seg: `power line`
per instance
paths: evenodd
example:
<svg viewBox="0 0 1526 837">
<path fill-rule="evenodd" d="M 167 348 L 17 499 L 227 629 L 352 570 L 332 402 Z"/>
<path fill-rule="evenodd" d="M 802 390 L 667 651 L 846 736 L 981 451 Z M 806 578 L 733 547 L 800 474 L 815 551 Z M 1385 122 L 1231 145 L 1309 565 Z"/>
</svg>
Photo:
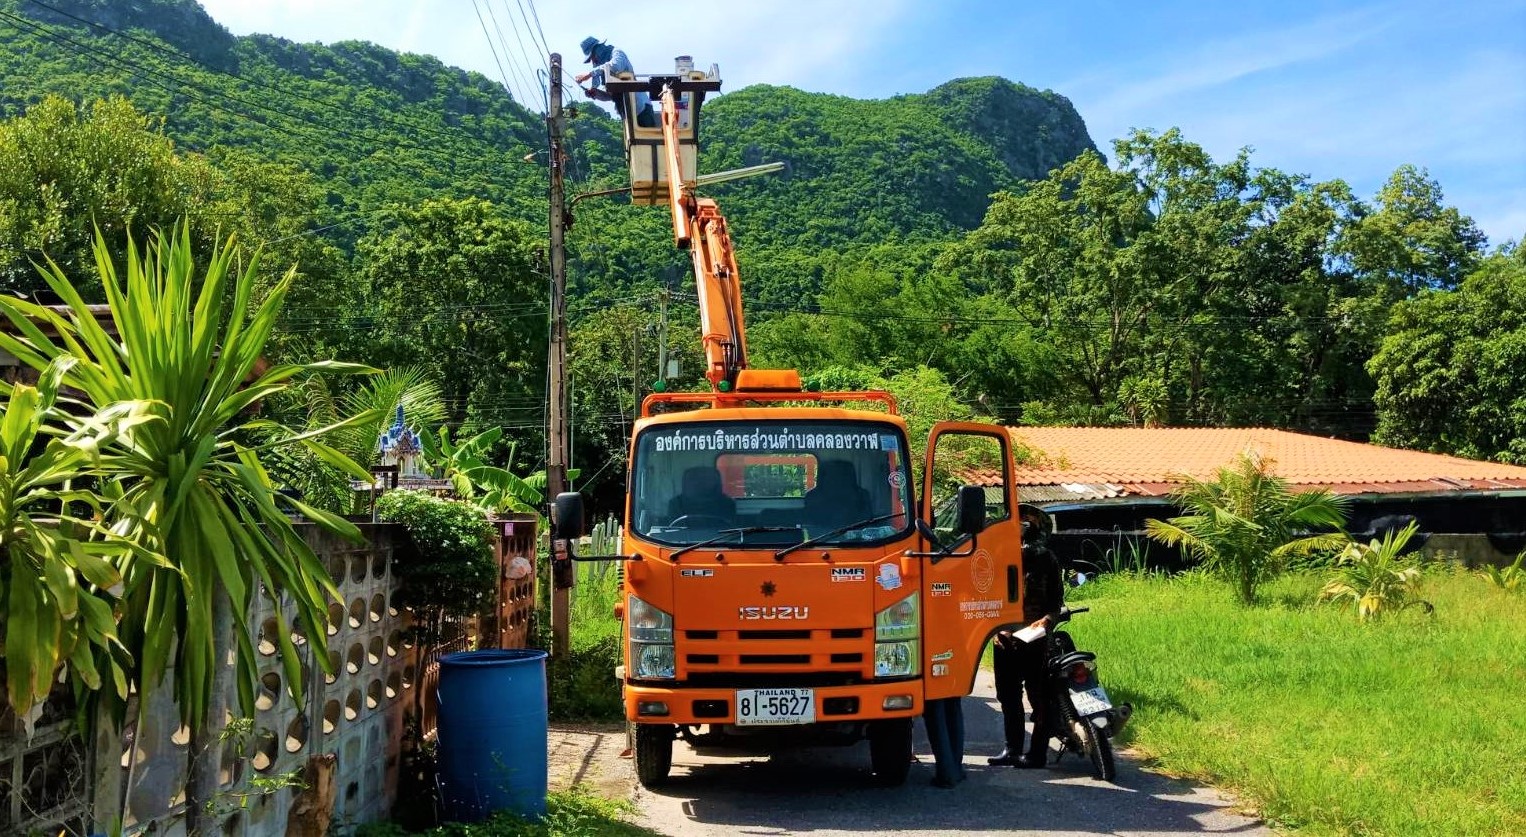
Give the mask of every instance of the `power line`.
<svg viewBox="0 0 1526 837">
<path fill-rule="evenodd" d="M 503 0 L 505 14 L 510 23 L 520 50 L 518 54 L 527 69 L 532 89 L 544 93 L 545 89 L 534 83 L 537 79 L 536 70 L 539 62 L 532 62 L 529 57 L 533 51 L 526 49 L 523 40 L 520 36 L 520 30 L 513 18 L 512 11 L 507 4 L 507 0 Z M 493 13 L 491 0 L 484 0 L 487 4 L 489 15 L 493 20 L 495 28 L 499 25 Z M 500 29 L 500 38 L 503 36 Z M 549 101 L 546 106 L 549 110 Z M 507 51 L 507 44 L 504 45 Z"/>
<path fill-rule="evenodd" d="M 514 87 L 514 97 L 524 104 L 530 101 L 524 91 L 532 88 L 524 80 L 520 72 L 520 66 L 512 61 L 507 44 L 493 14 L 491 0 L 483 0 L 483 6 L 478 6 L 478 0 L 473 0 L 473 6 L 480 23 L 494 53 L 496 62 L 499 50 L 493 46 L 493 36 L 489 34 L 487 24 L 482 15 L 482 9 L 485 5 L 488 19 L 493 20 L 493 29 L 498 32 L 498 46 L 502 48 L 503 60 L 499 64 L 500 73 L 504 75 L 505 85 L 508 86 L 507 74 L 504 74 L 503 63 L 506 62 L 518 85 Z"/>
</svg>

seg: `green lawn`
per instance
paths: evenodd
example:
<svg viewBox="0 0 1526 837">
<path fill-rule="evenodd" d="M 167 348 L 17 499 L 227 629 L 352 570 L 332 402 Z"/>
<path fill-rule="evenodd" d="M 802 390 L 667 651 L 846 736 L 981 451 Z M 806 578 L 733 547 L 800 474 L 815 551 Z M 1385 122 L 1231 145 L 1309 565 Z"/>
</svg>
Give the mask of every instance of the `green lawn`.
<svg viewBox="0 0 1526 837">
<path fill-rule="evenodd" d="M 483 823 L 469 824 L 451 823 L 422 833 L 419 837 L 657 837 L 657 833 L 629 822 L 635 813 L 630 802 L 607 800 L 582 787 L 563 791 L 553 791 L 548 795 L 547 816 L 539 822 L 532 822 L 507 814 L 501 814 Z M 385 823 L 363 826 L 357 832 L 357 837 L 406 837 L 410 833 L 395 824 Z"/>
<path fill-rule="evenodd" d="M 1320 580 L 1312 577 L 1290 577 L 1266 586 L 1261 607 L 1235 605 L 1228 586 L 1194 576 L 1177 579 L 1109 577 L 1074 591 L 1071 604 L 1092 606 L 1070 626 L 1080 647 L 1098 652 L 1101 679 L 1118 701 L 1131 701 L 1137 710 L 1125 738 L 1167 772 L 1205 779 L 1236 792 L 1276 825 L 1316 834 L 1526 834 L 1526 596 L 1504 592 L 1471 575 L 1433 570 L 1421 594 L 1436 605 L 1434 617 L 1413 609 L 1376 624 L 1361 625 L 1347 612 L 1311 605 Z"/>
</svg>

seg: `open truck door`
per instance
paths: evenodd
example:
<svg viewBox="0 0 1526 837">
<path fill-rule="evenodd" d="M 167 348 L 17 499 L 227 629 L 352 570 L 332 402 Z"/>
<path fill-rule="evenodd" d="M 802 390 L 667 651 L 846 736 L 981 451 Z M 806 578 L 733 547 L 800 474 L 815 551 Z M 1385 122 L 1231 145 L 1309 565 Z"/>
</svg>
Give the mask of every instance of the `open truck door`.
<svg viewBox="0 0 1526 837">
<path fill-rule="evenodd" d="M 945 422 L 935 425 L 929 436 L 922 475 L 921 518 L 930 525 L 923 529 L 921 592 L 924 603 L 924 699 L 931 700 L 970 694 L 984 647 L 995 631 L 1022 625 L 1021 527 L 1015 490 L 1010 436 L 1004 427 L 978 423 Z M 972 504 L 984 503 L 983 525 L 971 528 Z"/>
</svg>

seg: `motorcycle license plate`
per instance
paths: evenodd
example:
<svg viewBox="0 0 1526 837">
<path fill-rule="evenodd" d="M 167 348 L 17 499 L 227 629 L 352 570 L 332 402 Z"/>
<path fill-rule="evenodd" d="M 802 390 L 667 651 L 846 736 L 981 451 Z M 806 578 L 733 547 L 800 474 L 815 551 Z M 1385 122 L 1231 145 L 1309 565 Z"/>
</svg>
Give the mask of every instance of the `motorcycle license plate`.
<svg viewBox="0 0 1526 837">
<path fill-rule="evenodd" d="M 1071 698 L 1078 715 L 1087 716 L 1106 711 L 1113 707 L 1102 686 L 1098 686 L 1088 690 L 1071 690 Z"/>
<path fill-rule="evenodd" d="M 798 688 L 736 690 L 736 723 L 740 726 L 757 726 L 803 724 L 814 723 L 816 718 L 814 689 Z"/>
</svg>

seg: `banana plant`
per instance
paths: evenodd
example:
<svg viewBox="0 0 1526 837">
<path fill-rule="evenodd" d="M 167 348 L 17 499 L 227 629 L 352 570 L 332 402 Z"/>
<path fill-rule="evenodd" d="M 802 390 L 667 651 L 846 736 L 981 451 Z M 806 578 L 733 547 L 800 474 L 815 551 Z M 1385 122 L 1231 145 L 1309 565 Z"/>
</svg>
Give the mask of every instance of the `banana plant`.
<svg viewBox="0 0 1526 837">
<path fill-rule="evenodd" d="M 451 442 L 449 427 L 441 426 L 433 433 L 420 434 L 425 462 L 440 470 L 440 478 L 449 480 L 458 497 L 489 512 L 539 513 L 539 507 L 545 502 L 546 474 L 542 471 L 521 478 L 510 470 L 517 447 L 511 443 L 507 465 L 502 467 L 492 465 L 485 459 L 502 436 L 502 429 L 495 426 L 458 443 Z M 579 474 L 578 469 L 568 469 L 568 479 L 575 479 Z"/>
<path fill-rule="evenodd" d="M 72 486 L 95 471 L 101 448 L 135 425 L 152 419 L 140 403 L 122 402 L 92 416 L 75 433 L 63 434 L 58 430 L 60 381 L 72 361 L 63 357 L 47 366 L 36 387 L 15 383 L 9 388 L 0 422 L 0 620 L 8 700 L 22 719 L 46 698 L 62 667 L 78 691 L 110 689 L 119 699 L 126 699 L 131 656 L 118 637 L 115 609 L 123 580 L 115 564 L 131 553 L 150 565 L 167 566 L 162 556 L 141 549 L 101 526 L 101 502 L 93 492 Z"/>
</svg>

